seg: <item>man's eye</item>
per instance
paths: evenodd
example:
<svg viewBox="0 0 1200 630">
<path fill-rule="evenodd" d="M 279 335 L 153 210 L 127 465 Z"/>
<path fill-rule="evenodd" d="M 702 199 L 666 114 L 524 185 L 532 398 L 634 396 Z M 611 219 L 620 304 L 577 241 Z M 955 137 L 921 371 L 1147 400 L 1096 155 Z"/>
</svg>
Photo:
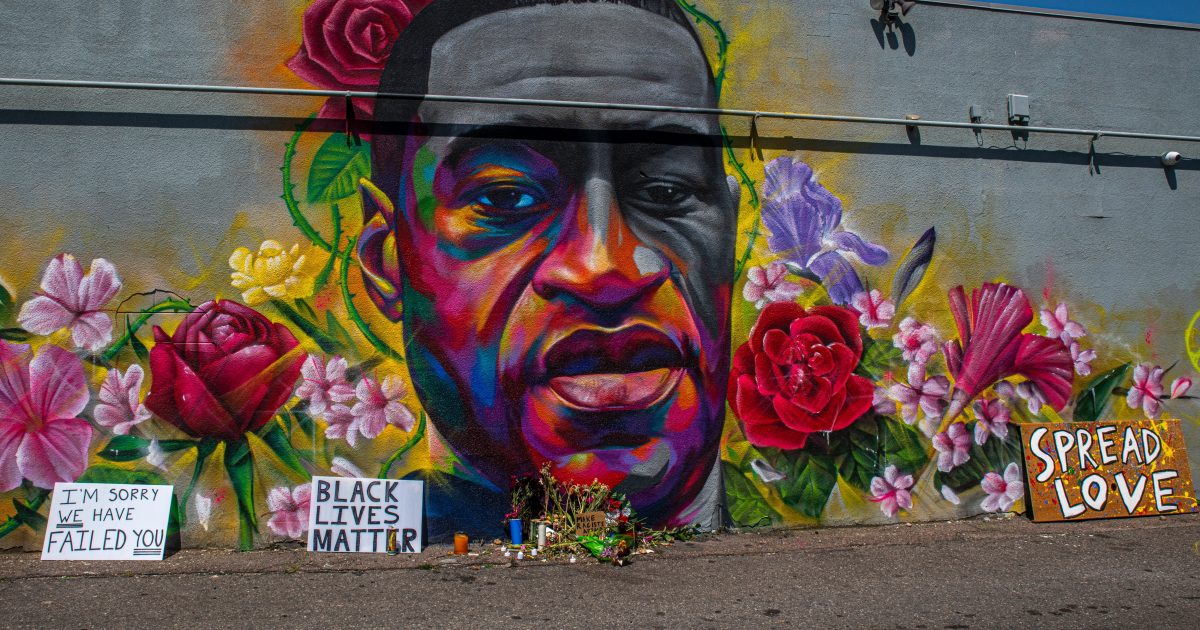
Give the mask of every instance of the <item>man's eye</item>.
<svg viewBox="0 0 1200 630">
<path fill-rule="evenodd" d="M 634 196 L 644 203 L 660 207 L 673 207 L 685 203 L 695 195 L 695 191 L 688 187 L 670 182 L 647 183 L 634 191 Z"/>
<path fill-rule="evenodd" d="M 476 197 L 475 202 L 487 207 L 505 212 L 520 212 L 532 209 L 543 202 L 540 194 L 535 191 L 517 187 L 499 187 L 488 190 Z"/>
</svg>

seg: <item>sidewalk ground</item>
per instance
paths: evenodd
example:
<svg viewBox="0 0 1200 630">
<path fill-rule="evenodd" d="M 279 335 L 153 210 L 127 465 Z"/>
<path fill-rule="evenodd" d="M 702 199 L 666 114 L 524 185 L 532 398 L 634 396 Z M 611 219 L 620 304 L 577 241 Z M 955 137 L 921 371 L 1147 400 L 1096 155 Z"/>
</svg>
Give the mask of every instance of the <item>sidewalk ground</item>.
<svg viewBox="0 0 1200 630">
<path fill-rule="evenodd" d="M 550 628 L 653 627 L 973 628 L 1037 626 L 1059 628 L 1195 628 L 1200 610 L 1200 514 L 1183 516 L 1036 525 L 1021 517 L 878 527 L 794 530 L 712 535 L 636 557 L 632 565 L 618 569 L 581 556 L 575 564 L 528 559 L 514 564 L 486 546 L 481 556 L 454 557 L 446 546 L 432 546 L 419 555 L 313 554 L 294 548 L 241 553 L 221 550 L 184 550 L 161 562 L 41 562 L 34 553 L 0 553 L 0 627 L 428 627 L 533 627 Z"/>
</svg>

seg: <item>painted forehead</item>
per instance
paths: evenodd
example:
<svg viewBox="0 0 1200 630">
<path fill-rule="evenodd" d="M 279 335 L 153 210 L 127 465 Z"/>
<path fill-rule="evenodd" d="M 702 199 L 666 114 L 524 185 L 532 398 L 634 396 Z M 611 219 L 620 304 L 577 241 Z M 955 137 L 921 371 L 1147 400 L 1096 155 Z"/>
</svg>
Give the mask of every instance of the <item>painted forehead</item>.
<svg viewBox="0 0 1200 630">
<path fill-rule="evenodd" d="M 707 64 L 691 33 L 680 25 L 652 13 L 628 5 L 590 4 L 544 5 L 507 10 L 476 18 L 448 32 L 434 45 L 429 73 L 429 93 L 434 93 L 576 100 L 597 100 L 674 105 L 705 106 L 713 103 Z"/>
</svg>

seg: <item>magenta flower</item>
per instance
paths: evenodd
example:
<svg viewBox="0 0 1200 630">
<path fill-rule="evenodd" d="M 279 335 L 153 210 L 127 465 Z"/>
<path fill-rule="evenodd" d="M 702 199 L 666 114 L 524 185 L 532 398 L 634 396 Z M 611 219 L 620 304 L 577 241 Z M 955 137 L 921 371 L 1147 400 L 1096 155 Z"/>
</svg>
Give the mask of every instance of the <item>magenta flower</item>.
<svg viewBox="0 0 1200 630">
<path fill-rule="evenodd" d="M 949 292 L 950 304 L 960 339 L 946 342 L 943 351 L 949 371 L 954 375 L 955 385 L 947 415 L 950 419 L 957 417 L 975 396 L 1000 379 L 1016 374 L 1027 377 L 1055 410 L 1062 410 L 1069 398 L 1074 375 L 1074 366 L 1069 350 L 1060 340 L 1021 332 L 1033 319 L 1032 307 L 1021 289 L 1001 283 L 987 283 L 972 292 L 969 314 L 965 291 L 961 285 Z"/>
<path fill-rule="evenodd" d="M 766 177 L 763 187 L 762 219 L 771 234 L 767 241 L 770 249 L 821 278 L 835 304 L 847 304 L 854 294 L 863 290 L 862 284 L 849 260 L 858 260 L 868 265 L 876 266 L 884 264 L 890 255 L 886 249 L 840 227 L 842 219 L 842 201 L 818 182 L 811 168 L 803 162 L 784 156 L 772 160 L 765 166 Z"/>
<path fill-rule="evenodd" d="M 935 435 L 932 440 L 932 444 L 938 452 L 938 469 L 943 472 L 949 472 L 968 461 L 970 457 L 971 437 L 968 433 L 963 423 L 955 423 L 950 425 L 948 429 Z"/>
<path fill-rule="evenodd" d="M 994 435 L 1000 439 L 1006 439 L 1008 432 L 1008 426 L 1011 420 L 1011 413 L 1007 406 L 999 399 L 986 398 L 977 400 L 972 404 L 977 420 L 974 432 L 975 442 L 979 445 L 985 444 L 989 435 Z"/>
<path fill-rule="evenodd" d="M 750 267 L 747 271 L 747 281 L 743 289 L 743 295 L 746 300 L 755 304 L 756 308 L 761 309 L 767 304 L 775 302 L 790 302 L 796 299 L 804 290 L 802 286 L 797 283 L 786 280 L 788 270 L 782 262 L 775 261 L 770 263 L 765 267 Z"/>
<path fill-rule="evenodd" d="M 267 499 L 268 506 L 272 513 L 267 526 L 277 535 L 292 538 L 299 538 L 308 528 L 309 516 L 311 501 L 311 484 L 306 483 L 291 489 L 284 487 L 273 488 L 269 493 Z"/>
<path fill-rule="evenodd" d="M 1164 391 L 1162 380 L 1164 373 L 1163 368 L 1146 364 L 1140 364 L 1134 367 L 1133 384 L 1127 395 L 1127 404 L 1132 409 L 1142 408 L 1148 418 L 1155 418 L 1161 412 L 1161 402 Z"/>
<path fill-rule="evenodd" d="M 1044 309 L 1040 311 L 1040 320 L 1047 330 L 1047 337 L 1061 340 L 1064 345 L 1070 345 L 1072 341 L 1087 335 L 1087 329 L 1079 323 L 1069 319 L 1068 308 L 1065 303 L 1060 303 L 1054 311 Z"/>
<path fill-rule="evenodd" d="M 1023 482 L 1020 469 L 1015 462 L 1008 464 L 1002 476 L 994 472 L 987 473 L 981 481 L 980 486 L 987 494 L 981 504 L 983 510 L 989 512 L 1008 511 L 1019 500 L 1024 496 Z"/>
<path fill-rule="evenodd" d="M 896 517 L 899 509 L 912 509 L 912 498 L 909 490 L 915 482 L 911 474 L 900 475 L 896 465 L 889 465 L 885 470 L 884 477 L 874 477 L 869 484 L 873 497 L 869 498 L 873 502 L 880 503 L 880 507 L 883 514 L 890 518 Z"/>
<path fill-rule="evenodd" d="M 23 304 L 17 320 L 24 329 L 35 334 L 48 335 L 65 328 L 70 329 L 74 346 L 95 351 L 111 342 L 113 323 L 110 315 L 102 310 L 121 289 L 122 284 L 114 266 L 105 259 L 94 259 L 86 276 L 77 258 L 64 252 L 51 260 L 42 278 L 41 293 Z"/>
<path fill-rule="evenodd" d="M 77 417 L 88 404 L 89 396 L 82 365 L 76 356 L 58 346 L 44 346 L 29 363 L 24 360 L 30 346 L 0 341 L 0 492 L 6 492 L 20 486 L 23 478 L 40 488 L 53 488 L 54 483 L 74 481 L 87 467 L 88 449 L 93 431 L 88 422 Z"/>
<path fill-rule="evenodd" d="M 328 407 L 322 417 L 328 423 L 324 435 L 330 439 L 345 439 L 352 447 L 356 446 L 359 437 L 362 433 L 349 406 L 341 404 L 335 404 Z M 379 434 L 365 435 L 371 440 Z"/>
<path fill-rule="evenodd" d="M 302 384 L 297 388 L 296 395 L 308 401 L 308 412 L 315 417 L 322 417 L 331 404 L 348 402 L 355 397 L 355 390 L 347 381 L 345 375 L 347 364 L 345 359 L 335 356 L 327 364 L 317 355 L 310 355 L 301 368 Z"/>
<path fill-rule="evenodd" d="M 1181 377 L 1174 380 L 1170 389 L 1170 399 L 1176 399 L 1184 396 L 1191 387 L 1193 383 L 1191 378 L 1187 377 Z"/>
<path fill-rule="evenodd" d="M 925 364 L 938 351 L 938 344 L 936 332 L 931 326 L 923 324 L 911 317 L 907 317 L 899 323 L 899 332 L 893 336 L 893 345 L 902 351 L 905 362 Z"/>
<path fill-rule="evenodd" d="M 946 405 L 944 397 L 949 392 L 949 381 L 943 376 L 926 377 L 924 364 L 912 363 L 909 368 L 908 384 L 896 383 L 889 388 L 889 396 L 900 404 L 902 418 L 908 424 L 914 424 L 918 418 L 918 409 L 923 410 L 927 417 L 940 417 Z"/>
<path fill-rule="evenodd" d="M 1090 363 L 1097 357 L 1096 352 L 1092 349 L 1083 350 L 1077 341 L 1070 342 L 1070 351 L 1074 367 L 1075 373 L 1081 376 L 1088 376 L 1091 372 L 1091 367 Z"/>
<path fill-rule="evenodd" d="M 144 375 L 142 367 L 134 364 L 123 374 L 116 368 L 109 370 L 99 391 L 99 401 L 94 410 L 94 417 L 98 425 L 111 429 L 115 435 L 124 435 L 130 433 L 132 427 L 150 418 L 151 414 L 141 401 L 140 393 Z"/>
<path fill-rule="evenodd" d="M 857 293 L 852 297 L 851 304 L 854 309 L 858 311 L 860 324 L 869 329 L 876 328 L 884 328 L 890 325 L 895 313 L 895 305 L 890 301 L 884 298 L 881 292 L 875 288 L 868 292 L 864 291 Z"/>
</svg>

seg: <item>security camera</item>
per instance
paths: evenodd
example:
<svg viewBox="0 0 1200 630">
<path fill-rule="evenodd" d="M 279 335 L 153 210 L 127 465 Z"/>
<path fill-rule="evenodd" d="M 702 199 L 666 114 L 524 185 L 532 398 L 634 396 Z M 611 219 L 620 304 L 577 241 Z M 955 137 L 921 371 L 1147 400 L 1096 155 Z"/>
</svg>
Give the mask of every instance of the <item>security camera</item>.
<svg viewBox="0 0 1200 630">
<path fill-rule="evenodd" d="M 1162 165 L 1166 167 L 1174 167 L 1181 161 L 1182 155 L 1176 151 L 1169 151 L 1162 154 L 1160 158 Z"/>
</svg>

